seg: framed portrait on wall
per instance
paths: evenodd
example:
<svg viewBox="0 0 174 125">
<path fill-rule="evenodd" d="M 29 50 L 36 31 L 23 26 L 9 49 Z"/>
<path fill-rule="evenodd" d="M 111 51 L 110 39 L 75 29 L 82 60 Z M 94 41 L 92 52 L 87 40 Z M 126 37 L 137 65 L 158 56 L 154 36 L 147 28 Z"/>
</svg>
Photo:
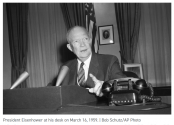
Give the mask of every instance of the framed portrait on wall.
<svg viewBox="0 0 174 125">
<path fill-rule="evenodd" d="M 114 44 L 114 34 L 113 25 L 107 25 L 103 26 L 99 26 L 98 29 L 99 37 L 99 41 L 100 45 L 110 44 Z"/>
</svg>

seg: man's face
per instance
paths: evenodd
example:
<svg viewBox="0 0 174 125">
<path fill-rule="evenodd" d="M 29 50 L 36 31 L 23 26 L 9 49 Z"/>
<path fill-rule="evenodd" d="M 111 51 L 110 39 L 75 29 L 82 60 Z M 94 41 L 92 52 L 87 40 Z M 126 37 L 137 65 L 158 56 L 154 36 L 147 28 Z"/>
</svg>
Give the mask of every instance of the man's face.
<svg viewBox="0 0 174 125">
<path fill-rule="evenodd" d="M 85 61 L 91 54 L 92 53 L 91 48 L 92 39 L 90 38 L 89 37 L 86 33 L 82 28 L 77 28 L 72 31 L 71 32 L 69 35 L 70 40 L 70 44 L 67 45 L 68 49 L 70 49 L 77 57 L 78 58 L 82 61 Z"/>
</svg>

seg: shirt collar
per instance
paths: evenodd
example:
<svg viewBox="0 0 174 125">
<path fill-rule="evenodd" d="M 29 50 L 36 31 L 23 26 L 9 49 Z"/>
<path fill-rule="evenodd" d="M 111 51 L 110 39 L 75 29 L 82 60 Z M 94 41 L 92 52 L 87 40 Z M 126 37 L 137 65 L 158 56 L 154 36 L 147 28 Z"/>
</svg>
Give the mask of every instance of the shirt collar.
<svg viewBox="0 0 174 125">
<path fill-rule="evenodd" d="M 89 68 L 90 63 L 92 55 L 92 53 L 86 61 L 84 61 L 84 65 L 88 68 Z M 78 58 L 77 60 L 78 62 L 78 66 L 80 66 L 81 62 Z"/>
</svg>

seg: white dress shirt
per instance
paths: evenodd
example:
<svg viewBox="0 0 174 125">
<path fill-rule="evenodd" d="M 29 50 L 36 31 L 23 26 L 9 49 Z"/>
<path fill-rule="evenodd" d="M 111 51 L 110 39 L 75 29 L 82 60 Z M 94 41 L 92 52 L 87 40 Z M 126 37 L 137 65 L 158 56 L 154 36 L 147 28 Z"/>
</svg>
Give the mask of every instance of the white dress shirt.
<svg viewBox="0 0 174 125">
<path fill-rule="evenodd" d="M 85 61 L 83 66 L 85 73 L 85 82 L 87 80 L 88 76 L 89 67 L 92 55 L 92 53 L 86 61 Z M 82 62 L 78 59 L 77 58 L 78 64 L 78 72 L 80 67 L 80 66 Z M 79 84 L 78 83 L 78 79 L 77 82 L 78 86 Z"/>
</svg>

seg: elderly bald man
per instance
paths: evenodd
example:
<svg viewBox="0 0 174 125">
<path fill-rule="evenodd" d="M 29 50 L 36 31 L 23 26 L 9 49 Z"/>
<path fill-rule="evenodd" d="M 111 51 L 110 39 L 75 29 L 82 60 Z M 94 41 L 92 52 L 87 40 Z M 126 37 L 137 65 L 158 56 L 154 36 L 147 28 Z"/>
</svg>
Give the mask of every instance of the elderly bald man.
<svg viewBox="0 0 174 125">
<path fill-rule="evenodd" d="M 70 28 L 67 33 L 67 42 L 68 40 L 67 48 L 71 51 L 76 55 L 77 59 L 71 60 L 64 64 L 64 65 L 68 66 L 69 70 L 69 71 L 65 77 L 64 80 L 61 85 L 78 85 L 89 89 L 89 92 L 94 93 L 99 97 L 103 96 L 103 93 L 101 92 L 101 88 L 104 81 L 106 81 L 114 79 L 121 78 L 125 77 L 120 68 L 119 62 L 117 58 L 118 57 L 116 57 L 112 55 L 107 55 L 97 54 L 93 52 L 92 51 L 91 47 L 92 43 L 92 39 L 88 32 L 84 27 L 79 26 L 75 26 L 71 28 Z"/>
</svg>

